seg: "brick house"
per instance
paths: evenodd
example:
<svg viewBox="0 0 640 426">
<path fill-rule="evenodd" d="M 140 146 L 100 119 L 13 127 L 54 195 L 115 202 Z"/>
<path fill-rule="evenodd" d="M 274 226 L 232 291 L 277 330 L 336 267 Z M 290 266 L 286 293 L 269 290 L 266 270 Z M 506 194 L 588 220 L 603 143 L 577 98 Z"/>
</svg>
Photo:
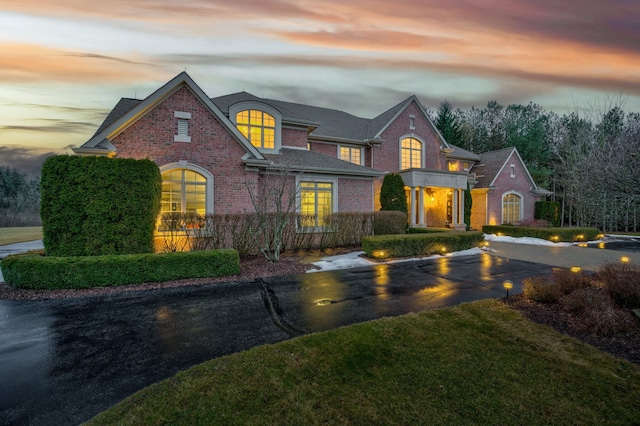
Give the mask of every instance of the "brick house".
<svg viewBox="0 0 640 426">
<path fill-rule="evenodd" d="M 322 226 L 324 215 L 333 212 L 365 212 L 379 209 L 378 196 L 384 174 L 398 171 L 404 180 L 410 208 L 409 222 L 411 226 L 423 226 L 463 228 L 464 192 L 468 183 L 476 184 L 473 193 L 474 228 L 496 219 L 495 212 L 507 209 L 506 219 L 528 219 L 534 203 L 542 194 L 532 181 L 516 151 L 512 149 L 509 156 L 487 153 L 480 156 L 448 144 L 440 134 L 417 98 L 412 96 L 372 119 L 360 118 L 342 111 L 262 98 L 243 92 L 210 99 L 184 71 L 143 100 L 122 98 L 92 137 L 74 152 L 78 155 L 101 155 L 131 158 L 148 158 L 158 163 L 163 179 L 161 212 L 238 213 L 253 211 L 250 195 L 263 191 L 270 176 L 286 174 L 295 190 L 297 211 L 313 216 L 313 227 Z M 487 176 L 494 172 L 493 164 L 500 161 L 504 164 L 513 164 L 517 171 L 515 178 L 505 179 L 501 169 L 489 183 Z M 516 197 L 520 197 L 519 209 L 515 208 Z M 484 174 L 476 181 L 482 169 Z"/>
</svg>

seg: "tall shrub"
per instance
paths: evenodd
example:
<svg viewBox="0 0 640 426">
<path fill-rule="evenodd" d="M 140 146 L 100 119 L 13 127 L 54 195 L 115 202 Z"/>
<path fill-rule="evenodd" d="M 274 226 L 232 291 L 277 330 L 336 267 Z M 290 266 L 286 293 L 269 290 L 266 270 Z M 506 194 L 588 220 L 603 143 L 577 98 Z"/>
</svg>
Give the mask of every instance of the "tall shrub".
<svg viewBox="0 0 640 426">
<path fill-rule="evenodd" d="M 466 225 L 466 229 L 468 232 L 471 228 L 471 220 L 472 204 L 473 200 L 472 197 L 469 183 L 467 183 L 467 188 L 464 192 L 464 221 Z"/>
<path fill-rule="evenodd" d="M 397 174 L 388 174 L 384 177 L 380 194 L 380 198 L 381 210 L 393 210 L 408 213 L 408 208 L 406 196 L 404 188 L 404 183 L 401 176 Z"/>
<path fill-rule="evenodd" d="M 48 158 L 43 165 L 41 183 L 41 213 L 45 250 L 49 256 L 88 256 L 113 254 L 153 253 L 153 237 L 155 224 L 160 208 L 161 182 L 160 172 L 156 164 L 149 160 L 119 159 L 99 157 L 57 156 Z"/>
<path fill-rule="evenodd" d="M 548 221 L 555 227 L 559 227 L 561 218 L 560 215 L 560 202 L 554 201 L 539 201 L 535 203 L 534 214 L 534 218 Z"/>
</svg>

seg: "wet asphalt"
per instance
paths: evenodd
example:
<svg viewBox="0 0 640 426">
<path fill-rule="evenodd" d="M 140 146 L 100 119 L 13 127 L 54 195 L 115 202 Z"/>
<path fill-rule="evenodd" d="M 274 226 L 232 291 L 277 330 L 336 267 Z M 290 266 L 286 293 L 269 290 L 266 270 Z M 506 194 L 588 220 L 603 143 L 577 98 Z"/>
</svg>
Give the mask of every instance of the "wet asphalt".
<svg viewBox="0 0 640 426">
<path fill-rule="evenodd" d="M 317 332 L 386 316 L 395 316 L 487 298 L 505 297 L 502 281 L 509 279 L 515 284 L 510 294 L 520 293 L 522 279 L 535 275 L 546 275 L 552 273 L 552 266 L 481 254 L 280 277 L 251 282 L 216 284 L 60 300 L 34 301 L 0 301 L 0 424 L 25 425 L 75 425 L 87 420 L 144 387 L 204 361 L 266 344 L 285 340 L 300 332 Z"/>
</svg>

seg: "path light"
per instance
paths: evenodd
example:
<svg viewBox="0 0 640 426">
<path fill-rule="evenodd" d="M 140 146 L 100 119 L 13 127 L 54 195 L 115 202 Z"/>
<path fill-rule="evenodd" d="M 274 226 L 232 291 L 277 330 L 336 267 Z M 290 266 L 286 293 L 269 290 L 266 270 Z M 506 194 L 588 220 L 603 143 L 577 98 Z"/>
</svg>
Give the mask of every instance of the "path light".
<svg viewBox="0 0 640 426">
<path fill-rule="evenodd" d="M 601 239 L 605 237 L 605 235 L 603 234 L 599 234 L 595 237 L 598 239 Z"/>
<path fill-rule="evenodd" d="M 447 248 L 446 247 L 442 247 L 441 250 L 441 251 L 443 254 L 443 255 L 447 252 Z"/>
<path fill-rule="evenodd" d="M 621 258 L 621 262 L 626 263 L 630 262 L 629 261 L 629 257 L 626 256 L 622 256 Z"/>
<path fill-rule="evenodd" d="M 584 235 L 582 234 L 580 234 L 576 236 L 576 238 L 578 241 L 583 240 L 584 240 Z"/>
<path fill-rule="evenodd" d="M 376 250 L 372 252 L 373 257 L 376 258 L 385 258 L 386 256 L 387 255 L 385 250 Z"/>
<path fill-rule="evenodd" d="M 503 282 L 503 286 L 506 290 L 506 298 L 510 297 L 509 296 L 509 290 L 513 288 L 513 284 L 512 281 L 508 280 L 506 280 Z"/>
<path fill-rule="evenodd" d="M 581 271 L 581 267 L 577 266 L 572 266 L 570 269 L 571 272 L 577 273 Z"/>
<path fill-rule="evenodd" d="M 557 242 L 559 239 L 560 238 L 556 235 L 552 236 L 551 235 L 550 239 L 555 242 Z"/>
</svg>

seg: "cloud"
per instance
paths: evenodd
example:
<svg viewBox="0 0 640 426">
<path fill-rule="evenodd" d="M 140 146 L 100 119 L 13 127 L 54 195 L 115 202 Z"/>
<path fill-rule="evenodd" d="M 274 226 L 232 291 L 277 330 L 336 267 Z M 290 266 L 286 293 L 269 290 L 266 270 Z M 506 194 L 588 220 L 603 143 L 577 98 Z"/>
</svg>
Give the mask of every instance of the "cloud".
<svg viewBox="0 0 640 426">
<path fill-rule="evenodd" d="M 51 111 L 55 113 L 71 114 L 76 115 L 83 115 L 89 119 L 100 120 L 100 121 L 104 119 L 110 111 L 109 109 L 97 108 L 86 108 L 55 105 L 51 105 L 32 103 L 5 103 L 0 105 L 1 106 L 28 108 L 47 111 Z"/>
<path fill-rule="evenodd" d="M 39 81 L 77 83 L 83 82 L 100 83 L 129 83 L 133 81 L 147 81 L 156 79 L 162 71 L 149 65 L 148 61 L 137 59 L 133 57 L 116 57 L 79 52 L 70 52 L 48 47 L 31 44 L 0 42 L 0 79 L 5 83 L 21 83 Z"/>
<path fill-rule="evenodd" d="M 96 129 L 96 124 L 91 122 L 86 122 L 70 121 L 62 119 L 38 119 L 37 121 L 45 122 L 47 124 L 39 125 L 8 125 L 0 126 L 0 132 L 5 131 L 35 132 L 54 133 L 78 133 L 85 134 Z"/>
</svg>

